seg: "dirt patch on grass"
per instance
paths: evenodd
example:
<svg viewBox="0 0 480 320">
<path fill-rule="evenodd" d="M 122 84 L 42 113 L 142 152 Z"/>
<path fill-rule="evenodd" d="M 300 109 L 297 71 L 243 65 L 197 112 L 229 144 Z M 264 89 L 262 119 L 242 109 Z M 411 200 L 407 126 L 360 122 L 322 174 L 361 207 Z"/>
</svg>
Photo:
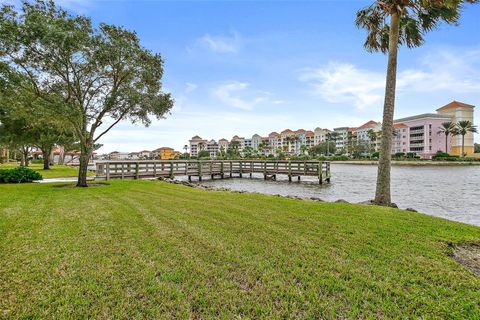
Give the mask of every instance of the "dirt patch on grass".
<svg viewBox="0 0 480 320">
<path fill-rule="evenodd" d="M 468 270 L 474 274 L 478 277 L 480 277 L 480 243 L 470 243 L 468 244 L 463 244 L 454 246 L 454 258 L 457 262 L 461 264 Z"/>
<path fill-rule="evenodd" d="M 64 184 L 52 186 L 55 188 L 64 189 L 74 188 L 77 188 L 76 184 L 74 183 L 70 183 L 72 184 Z M 90 183 L 89 182 L 88 187 L 96 187 L 107 186 L 110 184 L 106 183 Z"/>
</svg>

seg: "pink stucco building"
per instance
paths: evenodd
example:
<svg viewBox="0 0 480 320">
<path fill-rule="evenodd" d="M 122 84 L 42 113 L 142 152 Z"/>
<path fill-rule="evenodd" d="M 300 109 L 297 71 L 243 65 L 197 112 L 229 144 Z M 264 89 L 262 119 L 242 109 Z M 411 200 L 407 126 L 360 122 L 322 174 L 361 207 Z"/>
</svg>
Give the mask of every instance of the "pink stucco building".
<svg viewBox="0 0 480 320">
<path fill-rule="evenodd" d="M 446 140 L 445 135 L 439 132 L 439 128 L 443 122 L 447 122 L 453 120 L 450 116 L 441 114 L 427 113 L 400 119 L 394 121 L 395 134 L 392 146 L 392 153 L 403 152 L 414 152 L 422 158 L 430 159 L 437 151 L 450 152 L 450 139 Z"/>
</svg>

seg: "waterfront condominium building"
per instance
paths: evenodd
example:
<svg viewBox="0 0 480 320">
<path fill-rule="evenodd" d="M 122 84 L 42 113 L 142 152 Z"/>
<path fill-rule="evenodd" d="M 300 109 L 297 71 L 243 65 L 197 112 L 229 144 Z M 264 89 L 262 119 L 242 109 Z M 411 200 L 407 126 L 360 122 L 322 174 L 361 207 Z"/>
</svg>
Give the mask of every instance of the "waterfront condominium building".
<svg viewBox="0 0 480 320">
<path fill-rule="evenodd" d="M 336 133 L 335 140 L 335 145 L 337 150 L 344 150 L 345 148 L 345 144 L 348 132 L 349 127 L 339 127 L 333 129 L 334 133 Z"/>
<path fill-rule="evenodd" d="M 474 124 L 474 110 L 475 106 L 463 103 L 456 101 L 452 101 L 452 102 L 441 107 L 436 110 L 438 114 L 450 116 L 452 122 L 456 123 L 467 120 Z M 464 147 L 464 151 L 468 157 L 474 155 L 474 133 L 468 133 L 465 136 Z M 456 136 L 450 137 L 451 141 L 451 153 L 455 155 L 461 155 L 462 141 L 462 136 L 458 135 Z"/>
<path fill-rule="evenodd" d="M 313 131 L 309 130 L 305 132 L 305 144 L 307 148 L 308 149 L 309 149 L 315 146 L 315 133 Z"/>
<path fill-rule="evenodd" d="M 281 147 L 281 137 L 279 133 L 275 132 L 271 132 L 268 136 L 269 144 L 268 148 L 270 154 L 276 155 L 277 153 Z"/>
<path fill-rule="evenodd" d="M 412 152 L 423 158 L 431 158 L 438 150 L 459 155 L 461 152 L 462 136 L 445 137 L 439 130 L 443 122 L 449 121 L 456 123 L 463 120 L 467 120 L 473 123 L 473 114 L 474 106 L 455 101 L 437 109 L 437 113 L 427 113 L 394 120 L 394 130 L 391 153 Z M 289 154 L 299 154 L 327 140 L 327 135 L 332 131 L 317 127 L 314 131 L 299 129 L 295 131 L 288 129 L 283 130 L 280 134 L 276 132 L 272 132 L 266 137 L 256 134 L 247 139 L 235 135 L 230 142 L 225 139 L 220 139 L 217 144 L 214 139 L 208 142 L 197 135 L 190 140 L 190 147 L 191 155 L 195 157 L 202 150 L 208 150 L 211 157 L 216 157 L 219 150 L 227 151 L 232 142 L 237 142 L 240 153 L 247 147 L 258 153 L 268 155 L 277 155 L 281 152 Z M 358 127 L 341 127 L 333 129 L 337 151 L 347 154 L 354 152 L 355 145 L 363 144 L 367 147 L 365 153 L 379 150 L 379 146 L 381 135 L 381 123 L 371 120 Z M 465 152 L 467 156 L 480 156 L 474 153 L 473 133 L 465 135 Z"/>
<path fill-rule="evenodd" d="M 219 147 L 218 143 L 214 140 L 213 139 L 207 142 L 206 150 L 209 152 L 209 156 L 213 158 L 217 157 L 217 153 L 219 149 Z"/>
<path fill-rule="evenodd" d="M 289 129 L 285 129 L 280 133 L 281 145 L 281 151 L 286 153 L 293 154 L 295 153 L 295 145 L 296 133 L 293 131 Z"/>
<path fill-rule="evenodd" d="M 422 158 L 431 158 L 437 151 L 450 152 L 450 143 L 448 143 L 447 150 L 445 150 L 445 136 L 441 133 L 439 133 L 439 129 L 442 123 L 445 122 L 451 121 L 451 117 L 447 115 L 431 113 L 427 113 L 395 120 L 394 125 L 395 130 L 394 143 L 396 147 L 398 142 L 401 147 L 391 151 L 400 152 L 414 152 Z"/>
<path fill-rule="evenodd" d="M 394 128 L 392 145 L 392 149 L 391 153 L 393 154 L 398 153 L 404 153 L 408 152 L 409 148 L 409 139 L 408 126 L 403 123 L 395 123 L 393 126 Z"/>
<path fill-rule="evenodd" d="M 252 137 L 251 142 L 251 146 L 253 150 L 259 150 L 259 148 L 262 143 L 262 137 L 260 135 L 256 134 L 255 133 Z"/>
<path fill-rule="evenodd" d="M 223 138 L 218 141 L 218 151 L 221 152 L 225 153 L 227 150 L 229 146 L 229 143 L 227 139 L 226 139 Z"/>
<path fill-rule="evenodd" d="M 203 139 L 199 136 L 198 135 L 193 137 L 189 140 L 190 150 L 190 155 L 194 157 L 197 157 L 199 152 L 204 150 L 206 149 L 207 141 Z"/>
<path fill-rule="evenodd" d="M 323 129 L 318 127 L 314 130 L 314 145 L 317 145 L 321 143 L 326 141 L 326 135 L 331 131 L 327 129 Z"/>
<path fill-rule="evenodd" d="M 238 149 L 241 153 L 245 147 L 245 139 L 244 137 L 240 137 L 236 135 L 231 139 L 231 143 L 236 142 L 238 145 Z"/>
</svg>

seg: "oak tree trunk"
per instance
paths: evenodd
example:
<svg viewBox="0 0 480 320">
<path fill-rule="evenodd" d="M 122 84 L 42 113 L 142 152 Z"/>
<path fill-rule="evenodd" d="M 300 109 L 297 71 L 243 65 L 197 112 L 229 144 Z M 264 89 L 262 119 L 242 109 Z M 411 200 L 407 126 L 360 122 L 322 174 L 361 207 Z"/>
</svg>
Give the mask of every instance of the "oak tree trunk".
<svg viewBox="0 0 480 320">
<path fill-rule="evenodd" d="M 42 150 L 43 160 L 43 169 L 45 170 L 49 170 L 50 168 L 50 161 L 51 149 L 46 148 L 45 150 Z"/>
<path fill-rule="evenodd" d="M 383 205 L 387 206 L 391 204 L 390 178 L 391 164 L 391 147 L 393 135 L 393 123 L 395 100 L 397 65 L 397 57 L 399 36 L 400 16 L 398 13 L 392 13 L 390 22 L 389 41 L 388 60 L 385 95 L 383 114 L 382 131 L 378 168 L 376 188 L 376 192 L 374 202 L 379 205 Z"/>
<path fill-rule="evenodd" d="M 83 142 L 80 148 L 79 167 L 79 172 L 78 176 L 77 187 L 88 187 L 87 183 L 87 179 L 88 167 L 89 160 L 93 152 L 93 143 L 91 139 L 86 140 L 88 141 Z"/>
</svg>

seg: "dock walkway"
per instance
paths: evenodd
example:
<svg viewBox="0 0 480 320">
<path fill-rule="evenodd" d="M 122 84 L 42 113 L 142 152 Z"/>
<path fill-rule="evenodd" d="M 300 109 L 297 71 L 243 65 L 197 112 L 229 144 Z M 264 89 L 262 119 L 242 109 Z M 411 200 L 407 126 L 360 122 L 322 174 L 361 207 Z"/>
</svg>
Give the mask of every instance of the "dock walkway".
<svg viewBox="0 0 480 320">
<path fill-rule="evenodd" d="M 204 176 L 208 176 L 212 179 L 216 178 L 235 177 L 242 177 L 246 174 L 251 178 L 254 173 L 263 174 L 264 179 L 271 179 L 276 180 L 277 175 L 287 175 L 290 182 L 294 178 L 300 179 L 303 176 L 313 176 L 318 177 L 320 185 L 324 182 L 330 182 L 330 162 L 326 161 L 310 161 L 266 160 L 149 160 L 145 161 L 114 160 L 110 161 L 100 161 L 96 162 L 96 179 L 102 180 L 119 179 L 138 179 L 164 177 L 173 178 L 177 176 L 188 176 L 189 181 L 196 176 L 200 182 Z"/>
</svg>

